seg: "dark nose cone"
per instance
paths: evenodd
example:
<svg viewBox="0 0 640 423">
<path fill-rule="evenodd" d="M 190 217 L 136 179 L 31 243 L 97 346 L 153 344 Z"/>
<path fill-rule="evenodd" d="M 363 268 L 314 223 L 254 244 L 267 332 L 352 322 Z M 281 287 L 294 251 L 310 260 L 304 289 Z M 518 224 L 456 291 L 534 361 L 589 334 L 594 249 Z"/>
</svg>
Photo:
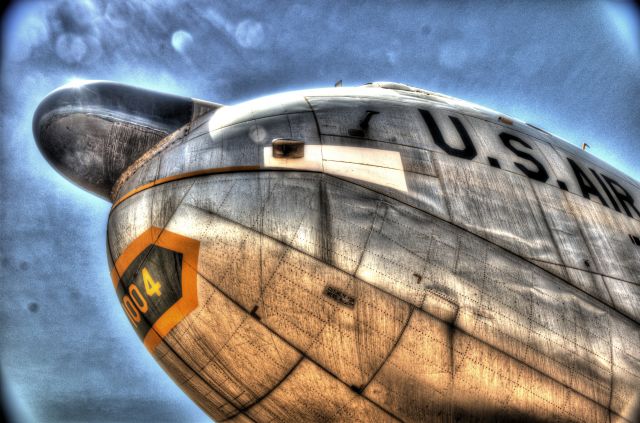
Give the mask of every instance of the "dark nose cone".
<svg viewBox="0 0 640 423">
<path fill-rule="evenodd" d="M 193 101 L 189 98 L 165 94 L 116 83 L 103 81 L 94 81 L 76 85 L 64 86 L 54 91 L 45 98 L 36 109 L 33 120 L 33 132 L 38 146 L 44 156 L 55 169 L 76 184 L 104 198 L 109 198 L 112 186 L 125 169 L 145 152 L 167 135 L 190 121 L 193 113 Z"/>
</svg>

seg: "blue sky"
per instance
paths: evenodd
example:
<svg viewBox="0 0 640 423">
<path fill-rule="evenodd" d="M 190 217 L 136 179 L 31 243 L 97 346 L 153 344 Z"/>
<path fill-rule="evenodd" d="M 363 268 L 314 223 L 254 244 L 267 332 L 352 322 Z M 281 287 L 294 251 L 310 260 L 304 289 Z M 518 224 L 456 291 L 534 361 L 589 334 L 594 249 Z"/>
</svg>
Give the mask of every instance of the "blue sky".
<svg viewBox="0 0 640 423">
<path fill-rule="evenodd" d="M 176 1 L 51 1 L 14 2 L 2 19 L 2 108 L 0 269 L 2 273 L 0 304 L 0 360 L 5 387 L 15 412 L 23 421 L 208 421 L 205 415 L 172 383 L 143 348 L 119 306 L 109 279 L 105 249 L 105 233 L 109 204 L 72 185 L 50 168 L 37 150 L 31 132 L 31 118 L 36 105 L 50 90 L 76 79 L 106 79 L 228 104 L 286 90 L 332 86 L 340 78 L 347 86 L 382 80 L 401 82 L 468 100 L 535 124 L 577 145 L 589 143 L 590 152 L 640 181 L 640 21 L 638 8 L 630 2 L 549 1 L 319 2 L 246 1 L 242 2 Z"/>
</svg>

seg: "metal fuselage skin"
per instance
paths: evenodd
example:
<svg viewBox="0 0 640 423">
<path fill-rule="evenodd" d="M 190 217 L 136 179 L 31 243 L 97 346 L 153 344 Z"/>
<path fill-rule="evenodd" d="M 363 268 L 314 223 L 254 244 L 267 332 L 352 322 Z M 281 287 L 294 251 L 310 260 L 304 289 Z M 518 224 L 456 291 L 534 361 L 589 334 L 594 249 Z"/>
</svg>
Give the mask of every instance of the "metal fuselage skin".
<svg viewBox="0 0 640 423">
<path fill-rule="evenodd" d="M 217 109 L 197 117 L 159 142 L 128 167 L 113 186 L 108 238 L 112 279 L 124 310 L 150 352 L 190 397 L 216 421 L 567 421 L 590 422 L 636 421 L 640 404 L 640 244 L 640 189 L 636 182 L 584 152 L 532 126 L 460 100 L 394 85 L 375 84 L 358 88 L 336 88 L 282 94 Z M 282 138 L 304 142 L 304 158 L 274 157 L 272 140 Z"/>
</svg>

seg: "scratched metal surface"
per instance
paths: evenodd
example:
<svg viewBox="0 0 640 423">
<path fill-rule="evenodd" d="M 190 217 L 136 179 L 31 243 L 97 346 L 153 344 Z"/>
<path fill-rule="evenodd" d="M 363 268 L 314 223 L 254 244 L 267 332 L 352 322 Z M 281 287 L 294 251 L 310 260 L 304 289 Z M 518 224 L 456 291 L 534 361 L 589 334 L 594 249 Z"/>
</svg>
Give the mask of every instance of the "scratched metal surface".
<svg viewBox="0 0 640 423">
<path fill-rule="evenodd" d="M 118 183 L 108 227 L 108 242 L 112 260 L 117 260 L 131 243 L 152 226 L 199 241 L 197 308 L 174 327 L 153 352 L 157 359 L 192 398 L 216 420 L 251 421 L 386 420 L 485 421 L 525 419 L 543 421 L 634 421 L 640 406 L 640 248 L 631 242 L 630 235 L 640 236 L 640 215 L 619 196 L 627 195 L 640 202 L 637 182 L 558 139 L 518 121 L 448 97 L 409 91 L 364 87 L 290 93 L 224 108 L 195 118 L 136 163 Z M 274 137 L 305 140 L 304 159 L 273 159 L 270 148 Z M 595 192 L 586 196 L 568 157 L 583 171 Z M 439 144 L 423 113 L 431 116 L 448 148 Z M 607 176 L 626 192 L 617 197 L 614 186 L 599 183 Z M 471 155 L 459 126 L 465 129 L 476 153 Z M 368 111 L 377 112 L 363 128 L 362 122 Z M 504 141 L 501 132 L 518 138 Z"/>
<path fill-rule="evenodd" d="M 159 361 L 209 414 L 221 420 L 243 413 L 255 421 L 314 421 L 328 419 L 366 421 L 374 412 L 392 421 L 392 415 L 404 421 L 467 419 L 491 420 L 525 417 L 542 420 L 609 421 L 609 415 L 623 419 L 636 399 L 640 373 L 637 325 L 600 302 L 526 260 L 449 223 L 384 196 L 333 177 L 312 173 L 250 172 L 199 178 L 187 190 L 183 180 L 142 192 L 121 204 L 110 218 L 110 230 L 121 221 L 128 221 L 127 238 L 110 237 L 111 252 L 120 250 L 152 224 L 201 241 L 198 285 L 199 307 L 180 323 L 156 350 Z M 353 306 L 344 305 L 324 294 L 328 285 L 353 298 Z M 179 205 L 168 219 L 166 209 L 150 207 L 146 199 Z M 249 314 L 257 306 L 256 317 Z"/>
</svg>

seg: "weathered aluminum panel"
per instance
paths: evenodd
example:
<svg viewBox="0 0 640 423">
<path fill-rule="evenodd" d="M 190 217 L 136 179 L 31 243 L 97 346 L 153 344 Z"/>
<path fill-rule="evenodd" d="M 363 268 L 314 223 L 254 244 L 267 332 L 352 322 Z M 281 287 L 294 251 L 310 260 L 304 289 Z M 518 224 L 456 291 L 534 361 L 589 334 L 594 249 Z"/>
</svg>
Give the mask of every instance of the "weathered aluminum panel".
<svg viewBox="0 0 640 423">
<path fill-rule="evenodd" d="M 633 421 L 639 415 L 638 386 L 637 378 L 640 378 L 640 373 L 636 367 L 640 357 L 640 335 L 637 328 L 637 322 L 631 322 L 627 320 L 616 320 L 610 319 L 610 328 L 609 333 L 612 345 L 612 364 L 611 368 L 612 382 L 611 410 L 616 410 L 616 415 L 611 416 L 612 421 Z"/>
<path fill-rule="evenodd" d="M 521 256 L 546 262 L 559 263 L 559 257 L 530 181 L 526 177 L 455 158 L 440 153 L 434 156 L 440 170 L 440 175 L 454 223 L 468 230 L 510 250 Z"/>
<path fill-rule="evenodd" d="M 595 266 L 602 274 L 634 283 L 640 283 L 640 249 L 633 245 L 628 234 L 640 232 L 640 222 L 625 218 L 619 213 L 577 196 L 571 196 L 571 211 L 578 221 L 585 238 L 586 243 L 590 250 L 595 252 L 592 255 Z"/>
<path fill-rule="evenodd" d="M 342 384 L 321 368 L 308 360 L 303 360 L 286 381 L 285 381 L 258 406 L 251 409 L 247 414 L 256 421 L 308 422 L 319 421 L 352 421 L 363 422 L 370 421 L 391 422 L 398 421 L 370 402 L 365 399 Z M 291 401 L 292 397 L 300 397 L 302 393 L 307 398 L 303 401 Z"/>
<path fill-rule="evenodd" d="M 137 188 L 158 180 L 162 181 L 180 174 L 211 171 L 216 172 L 233 170 L 243 167 L 258 167 L 264 164 L 265 148 L 270 148 L 272 140 L 276 138 L 304 139 L 306 145 L 316 145 L 320 143 L 312 113 L 293 113 L 255 119 L 214 129 L 211 123 L 218 114 L 226 108 L 222 108 L 217 111 L 204 117 L 204 122 L 200 122 L 198 128 L 186 134 L 172 134 L 170 139 L 163 141 L 157 150 L 150 152 L 145 161 L 131 176 L 127 175 L 117 192 L 116 202 Z"/>
<path fill-rule="evenodd" d="M 429 284 L 429 293 L 435 293 L 446 306 L 437 311 L 445 322 L 454 320 L 466 332 L 526 363 L 533 368 L 550 375 L 578 391 L 597 397 L 600 404 L 606 406 L 609 395 L 609 366 L 596 366 L 602 358 L 609 356 L 609 345 L 606 341 L 607 327 L 597 327 L 595 331 L 587 331 L 579 340 L 565 337 L 569 335 L 577 336 L 576 324 L 583 321 L 583 314 L 594 314 L 591 304 L 575 318 L 566 312 L 577 306 L 565 302 L 558 306 L 558 297 L 571 299 L 572 295 L 563 294 L 563 283 L 546 273 L 514 256 L 510 257 L 496 247 L 486 245 L 474 245 L 468 235 L 459 240 L 460 247 L 455 247 L 456 243 L 449 247 L 448 260 L 444 260 L 435 274 L 431 268 L 427 274 L 423 273 L 420 282 Z M 403 259 L 397 256 L 390 257 L 386 255 L 377 262 L 386 273 L 370 281 L 378 286 L 390 286 L 397 290 L 402 273 L 385 283 L 390 268 L 388 262 L 403 263 Z M 409 236 L 394 227 L 385 232 L 390 236 L 396 234 L 394 251 L 402 251 Z M 438 242 L 435 256 L 439 255 L 452 240 Z M 554 310 L 563 309 L 567 320 L 559 320 Z M 425 251 L 411 249 L 409 254 L 425 256 Z M 533 289 L 523 285 L 524 281 L 535 282 Z M 424 222 L 406 226 L 425 228 Z M 415 287 L 409 300 L 418 298 Z M 605 309 L 600 307 L 597 313 L 606 317 Z M 443 271 L 442 267 L 455 266 L 455 270 Z M 429 264 L 433 265 L 437 261 L 427 255 Z M 439 231 L 432 228 L 434 240 Z M 593 339 L 599 334 L 605 334 L 605 338 Z M 404 271 L 407 276 L 411 270 L 408 265 Z M 426 239 L 418 245 L 424 246 L 428 244 Z M 579 302 L 578 307 L 582 309 L 586 303 Z M 396 219 L 387 217 L 385 224 Z M 429 311 L 431 307 L 423 305 L 423 309 Z M 412 215 L 403 210 L 402 216 Z M 523 342 L 529 346 L 522 350 Z M 532 298 L 531 293 L 541 293 Z M 566 353 L 561 354 L 559 350 L 566 349 Z M 416 260 L 411 256 L 408 263 Z M 590 317 L 589 322 L 598 322 Z M 596 371 L 597 377 L 593 376 L 592 371 Z M 417 264 L 410 265 L 415 269 Z"/>
<path fill-rule="evenodd" d="M 201 279 L 197 282 L 200 307 L 183 320 L 164 340 L 172 349 L 176 351 L 190 368 L 195 369 L 204 382 L 218 392 L 230 403 L 239 409 L 246 407 L 260 399 L 280 383 L 301 358 L 300 353 L 269 331 L 246 313 L 229 298 L 213 287 L 211 282 Z"/>
<path fill-rule="evenodd" d="M 611 301 L 615 307 L 623 313 L 635 320 L 636 322 L 640 322 L 640 302 L 636 300 L 640 295 L 640 285 L 635 283 L 604 276 L 603 279 L 607 289 L 611 297 Z"/>
<path fill-rule="evenodd" d="M 423 148 L 426 144 L 426 136 L 420 125 L 419 116 L 417 109 L 412 110 L 407 108 L 404 104 L 399 104 L 384 100 L 370 98 L 352 97 L 307 97 L 313 109 L 317 119 L 320 134 L 344 137 L 349 137 L 351 132 L 360 130 L 363 134 L 359 138 L 365 137 L 371 140 Z M 366 132 L 359 125 L 367 115 L 367 111 L 374 111 L 379 113 L 371 117 Z"/>
<path fill-rule="evenodd" d="M 583 232 L 571 210 L 570 200 L 572 196 L 568 194 L 544 184 L 534 184 L 537 197 L 561 259 L 554 268 L 546 267 L 550 271 L 568 281 L 573 285 L 608 304 L 613 305 L 611 298 L 602 280 L 602 276 L 596 272 L 600 271 L 593 257 L 592 251 L 586 242 Z"/>
<path fill-rule="evenodd" d="M 400 144 L 393 144 L 365 139 L 355 139 L 351 137 L 339 137 L 322 135 L 322 168 L 325 173 L 346 179 L 388 195 L 447 220 L 449 216 L 443 190 L 437 175 L 437 169 L 433 159 L 433 153 L 425 149 L 408 147 Z"/>
<path fill-rule="evenodd" d="M 313 173 L 252 172 L 199 177 L 181 197 L 175 213 L 157 212 L 159 220 L 171 214 L 165 229 L 201 241 L 197 309 L 177 325 L 163 341 L 199 376 L 188 390 L 210 415 L 230 417 L 245 413 L 255 420 L 312 421 L 328 414 L 363 420 L 368 413 L 410 421 L 421 420 L 535 418 L 541 420 L 608 421 L 610 409 L 613 417 L 628 416 L 640 382 L 639 337 L 636 324 L 555 276 L 504 249 L 443 220 L 349 182 Z M 145 197 L 144 193 L 180 185 L 172 182 L 141 192 L 119 204 L 110 218 L 110 228 L 119 228 L 118 221 L 132 219 L 127 207 L 153 208 L 155 201 L 165 201 L 161 194 Z M 185 375 L 173 364 L 165 365 L 168 371 Z"/>
<path fill-rule="evenodd" d="M 252 120 L 273 116 L 288 114 L 308 112 L 311 110 L 304 97 L 298 93 L 292 92 L 262 97 L 232 106 L 227 106 L 216 111 L 208 125 L 208 130 L 212 131 L 217 129 Z"/>
<path fill-rule="evenodd" d="M 171 185 L 162 185 L 153 190 L 144 190 L 136 195 L 136 202 L 126 200 L 116 209 L 112 210 L 107 231 L 108 241 L 113 259 L 117 259 L 131 242 L 152 226 L 160 228 L 164 228 L 195 181 L 187 180 L 178 181 Z"/>
<path fill-rule="evenodd" d="M 478 199 L 470 200 L 457 191 L 444 198 L 455 203 L 450 206 L 453 222 L 485 236 L 493 235 L 492 241 L 528 258 L 540 266 L 581 287 L 607 303 L 612 303 L 596 276 L 593 281 L 586 281 L 580 270 L 603 272 L 598 267 L 594 268 L 588 250 L 579 239 L 582 228 L 571 227 L 572 239 L 560 230 L 547 227 L 553 219 L 549 214 L 555 203 L 548 203 L 550 196 L 562 195 L 558 187 L 562 187 L 575 194 L 582 194 L 567 160 L 559 157 L 549 145 L 526 134 L 534 131 L 521 124 L 496 124 L 473 118 L 465 119 L 451 110 L 418 104 L 423 110 L 429 110 L 449 148 L 464 149 L 459 133 L 449 116 L 457 118 L 472 136 L 476 155 L 470 160 L 487 165 L 487 160 L 493 160 L 492 166 L 499 166 L 505 171 L 520 175 L 529 171 L 555 189 L 540 188 L 541 181 L 533 180 L 528 183 L 524 177 L 517 178 L 523 182 L 515 192 L 523 192 L 519 198 L 511 190 L 512 180 L 503 184 L 502 195 L 495 195 L 496 181 L 491 180 L 486 184 L 479 184 L 474 190 Z M 308 97 L 317 114 L 321 133 L 347 134 L 362 121 L 368 110 L 383 111 L 371 118 L 365 137 L 392 143 L 405 143 L 408 138 L 410 144 L 431 150 L 446 162 L 457 159 L 442 152 L 436 144 L 431 131 L 420 127 L 414 109 L 407 109 L 403 115 L 399 112 L 402 108 L 396 100 L 370 101 L 366 98 L 354 97 L 346 98 Z M 434 212 L 434 207 L 426 202 L 416 204 L 413 188 L 405 195 L 378 185 L 377 190 L 427 211 Z M 497 135 L 501 132 L 515 134 L 520 141 L 512 143 L 512 147 L 527 154 L 524 158 L 518 158 Z M 360 145 L 371 143 L 368 139 L 328 137 L 325 144 L 344 139 Z M 521 210 L 533 211 L 533 221 L 523 225 L 520 219 Z M 349 178 L 357 171 L 352 169 L 347 174 L 325 166 L 325 172 Z M 463 177 L 474 178 L 479 176 L 457 172 L 454 176 L 462 178 L 462 186 L 466 192 L 468 180 Z M 439 171 L 445 191 L 451 179 L 445 169 Z M 398 134 L 410 127 L 412 136 L 398 140 L 394 135 L 394 127 Z M 484 208 L 473 214 L 478 208 L 477 202 L 484 202 Z M 573 217 L 565 216 L 566 220 L 573 226 Z M 423 195 L 419 200 L 434 198 L 430 195 Z M 426 135 L 426 140 L 414 138 Z M 568 272 L 566 266 L 577 269 Z M 461 160 L 456 160 L 459 165 L 466 164 Z M 484 170 L 483 174 L 489 174 L 492 170 Z M 537 251 L 531 250 L 533 245 L 537 245 Z M 412 174 L 405 172 L 407 180 Z M 469 213 L 460 215 L 466 208 Z M 558 213 L 567 215 L 561 208 Z M 420 180 L 417 185 L 427 185 Z M 550 155 L 553 162 L 546 161 Z M 534 187 L 540 192 L 531 192 Z M 596 284 L 587 288 L 585 284 Z"/>
<path fill-rule="evenodd" d="M 117 260 L 129 245 L 146 230 L 151 227 L 152 201 L 154 196 L 154 192 L 146 189 L 135 196 L 135 201 L 131 201 L 125 202 L 111 212 L 107 228 L 107 240 L 113 260 Z M 166 222 L 161 227 L 165 227 Z"/>
<path fill-rule="evenodd" d="M 223 420 L 237 414 L 238 410 L 221 395 L 204 381 L 201 376 L 190 367 L 177 355 L 173 349 L 163 342 L 156 347 L 156 359 L 161 366 L 187 394 L 197 404 L 210 416 L 217 421 Z"/>
<path fill-rule="evenodd" d="M 158 178 L 158 172 L 162 156 L 158 155 L 144 162 L 144 165 L 139 168 L 134 172 L 127 179 L 123 180 L 121 184 L 114 187 L 115 189 L 112 194 L 122 193 L 122 195 L 111 195 L 116 199 L 122 198 L 123 195 L 132 192 L 139 187 L 154 183 Z"/>
</svg>

